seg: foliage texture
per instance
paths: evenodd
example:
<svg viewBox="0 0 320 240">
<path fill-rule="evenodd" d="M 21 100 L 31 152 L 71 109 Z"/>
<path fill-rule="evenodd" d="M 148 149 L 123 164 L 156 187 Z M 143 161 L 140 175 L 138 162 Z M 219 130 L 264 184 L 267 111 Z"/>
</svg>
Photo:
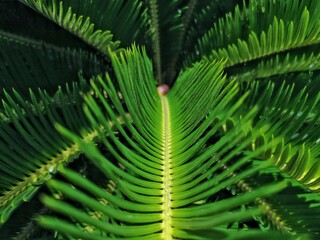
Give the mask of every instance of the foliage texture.
<svg viewBox="0 0 320 240">
<path fill-rule="evenodd" d="M 154 0 L 21 0 L 17 1 L 0 1 L 0 9 L 5 13 L 0 16 L 0 94 L 2 101 L 0 109 L 0 239 L 83 239 L 92 240 L 115 239 L 306 239 L 320 239 L 320 96 L 319 92 L 320 24 L 320 2 L 312 0 L 246 0 L 242 1 Z M 156 90 L 159 84 L 167 84 L 168 92 L 163 94 Z"/>
</svg>

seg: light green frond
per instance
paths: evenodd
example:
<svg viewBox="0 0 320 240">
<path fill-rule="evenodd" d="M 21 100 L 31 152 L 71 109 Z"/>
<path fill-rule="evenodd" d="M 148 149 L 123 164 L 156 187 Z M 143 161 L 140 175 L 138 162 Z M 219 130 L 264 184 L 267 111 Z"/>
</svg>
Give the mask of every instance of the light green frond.
<svg viewBox="0 0 320 240">
<path fill-rule="evenodd" d="M 85 98 L 87 105 L 85 109 L 86 115 L 97 132 L 102 143 L 111 154 L 103 154 L 94 144 L 86 142 L 66 128 L 58 127 L 60 132 L 75 143 L 93 162 L 103 173 L 108 181 L 115 183 L 116 193 L 108 192 L 71 170 L 61 169 L 61 174 L 77 188 L 59 181 L 50 181 L 51 187 L 73 201 L 80 202 L 92 211 L 100 213 L 97 218 L 74 207 L 50 197 L 43 198 L 44 203 L 51 209 L 73 219 L 78 227 L 76 228 L 66 222 L 56 221 L 48 217 L 41 218 L 40 222 L 44 227 L 56 229 L 67 236 L 88 239 L 112 236 L 133 239 L 185 239 L 189 232 L 207 229 L 217 229 L 221 226 L 250 218 L 254 215 L 264 214 L 265 208 L 242 209 L 241 205 L 254 202 L 257 197 L 266 197 L 279 191 L 287 186 L 286 182 L 272 184 L 245 194 L 240 197 L 211 202 L 210 199 L 223 190 L 269 166 L 269 162 L 250 168 L 246 167 L 261 154 L 262 148 L 258 148 L 242 156 L 238 156 L 236 163 L 232 159 L 245 150 L 256 136 L 245 139 L 251 119 L 256 114 L 256 108 L 244 115 L 236 128 L 224 135 L 217 138 L 212 144 L 207 143 L 218 131 L 226 121 L 238 111 L 246 96 L 236 100 L 238 85 L 234 82 L 226 83 L 222 70 L 224 62 L 198 63 L 180 75 L 176 83 L 167 95 L 159 96 L 152 75 L 152 64 L 147 57 L 145 51 L 139 51 L 134 47 L 118 57 L 111 55 L 119 89 L 116 88 L 108 75 L 91 82 L 97 100 L 91 94 Z M 90 194 L 108 204 L 104 206 L 101 202 L 90 198 Z M 263 146 L 269 148 L 275 144 L 271 141 Z M 230 168 L 220 171 L 226 163 Z M 110 119 L 115 124 L 111 128 L 109 123 Z M 118 115 L 126 125 L 120 124 Z M 134 79 L 139 79 L 139 85 L 134 83 Z M 126 108 L 131 119 L 126 115 Z M 237 175 L 230 177 L 235 171 Z"/>
<path fill-rule="evenodd" d="M 320 176 L 319 161 L 319 157 L 314 155 L 315 149 L 312 147 L 306 148 L 305 144 L 292 147 L 291 145 L 284 147 L 284 143 L 280 143 L 277 147 L 275 152 L 272 158 L 273 164 L 277 167 L 283 172 L 290 176 L 291 178 L 295 179 L 312 191 L 320 193 Z"/>
</svg>

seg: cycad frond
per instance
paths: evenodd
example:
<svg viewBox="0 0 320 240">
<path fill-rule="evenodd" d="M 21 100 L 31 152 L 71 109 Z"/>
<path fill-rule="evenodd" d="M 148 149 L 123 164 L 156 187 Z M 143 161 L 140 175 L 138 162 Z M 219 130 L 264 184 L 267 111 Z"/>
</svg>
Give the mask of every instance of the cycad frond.
<svg viewBox="0 0 320 240">
<path fill-rule="evenodd" d="M 70 170 L 62 169 L 61 173 L 64 177 L 87 192 L 85 193 L 59 181 L 51 181 L 50 186 L 73 200 L 81 202 L 93 211 L 101 212 L 97 220 L 68 204 L 47 197 L 42 199 L 48 207 L 75 220 L 80 226 L 76 227 L 66 222 L 48 217 L 41 218 L 40 222 L 46 227 L 55 229 L 68 236 L 86 239 L 100 239 L 113 236 L 137 239 L 190 239 L 190 231 L 197 240 L 198 230 L 211 229 L 218 231 L 219 226 L 246 219 L 263 213 L 263 209 L 240 210 L 241 205 L 251 203 L 258 197 L 265 197 L 282 189 L 288 185 L 284 182 L 267 186 L 234 198 L 213 202 L 208 200 L 223 189 L 227 188 L 267 167 L 269 162 L 250 168 L 244 167 L 258 157 L 262 150 L 274 146 L 272 141 L 238 158 L 237 162 L 232 163 L 233 157 L 247 148 L 255 137 L 254 133 L 249 138 L 246 131 L 256 110 L 254 109 L 243 116 L 237 127 L 217 139 L 215 143 L 207 145 L 209 141 L 229 118 L 236 113 L 243 102 L 246 95 L 235 102 L 238 85 L 234 82 L 226 83 L 222 71 L 223 63 L 199 63 L 182 74 L 168 94 L 160 97 L 152 80 L 152 66 L 145 54 L 134 49 L 118 57 L 112 56 L 113 64 L 121 92 L 120 97 L 109 76 L 104 79 L 99 78 L 100 92 L 96 83 L 92 81 L 92 86 L 104 109 L 99 108 L 96 100 L 91 95 L 86 98 L 87 105 L 85 111 L 93 126 L 99 134 L 102 142 L 112 155 L 108 157 L 102 154 L 94 144 L 86 143 L 68 130 L 58 127 L 63 134 L 74 141 L 116 187 L 116 196 L 104 191 Z M 109 203 L 106 207 L 91 199 L 87 194 L 93 195 Z M 90 234 L 80 227 L 81 224 L 94 231 Z M 118 114 L 123 118 L 124 127 L 118 121 Z M 123 109 L 128 109 L 132 122 L 128 118 Z M 205 238 L 215 237 L 215 232 L 210 232 Z M 225 164 L 229 164 L 230 168 L 220 171 Z M 139 85 L 133 83 L 133 79 L 139 79 Z M 110 118 L 114 124 L 112 130 L 109 123 Z M 233 178 L 228 177 L 236 172 Z M 119 196 L 125 198 L 118 201 Z M 111 103 L 106 100 L 107 95 Z"/>
<path fill-rule="evenodd" d="M 231 3 L 233 1 L 228 1 L 224 4 L 220 4 L 218 0 L 203 0 L 201 1 L 197 0 L 193 0 L 188 2 L 188 10 L 191 10 L 189 14 L 192 14 L 191 18 L 188 25 L 184 23 L 190 18 L 187 12 L 183 19 L 184 24 L 186 28 L 187 32 L 185 35 L 185 50 L 192 50 L 192 54 L 200 55 L 200 52 L 194 52 L 194 48 L 197 43 L 199 36 L 203 36 L 209 29 L 211 29 L 217 19 L 224 16 L 225 12 L 228 12 L 232 10 Z M 184 53 L 185 57 L 189 57 L 190 51 Z"/>
<path fill-rule="evenodd" d="M 93 3 L 90 1 L 64 1 L 59 3 L 59 1 L 51 1 L 43 0 L 39 1 L 35 0 L 20 0 L 24 3 L 33 8 L 73 34 L 77 36 L 106 55 L 110 49 L 115 51 L 119 46 L 122 41 L 124 46 L 134 41 L 139 34 L 139 28 L 145 24 L 145 20 L 141 4 L 138 0 L 134 1 L 96 1 Z M 112 41 L 114 33 L 116 36 L 116 40 Z M 101 12 L 107 13 L 109 14 L 98 14 Z"/>
<path fill-rule="evenodd" d="M 298 240 L 301 233 L 308 239 L 317 239 L 320 234 L 320 231 L 318 223 L 319 209 L 319 195 L 304 190 L 297 186 L 294 185 L 290 187 L 266 200 L 258 200 L 257 204 L 267 204 L 268 212 L 265 216 L 259 217 L 260 227 L 265 230 L 276 229 L 283 232 L 291 232 L 291 234 L 295 235 Z M 282 179 L 282 178 L 274 174 L 274 170 L 270 169 L 267 172 L 254 177 L 247 180 L 246 183 L 241 183 L 251 187 L 256 188 L 271 182 L 275 179 Z M 304 234 L 309 233 L 309 238 Z"/>
<path fill-rule="evenodd" d="M 56 122 L 67 126 L 80 134 L 87 141 L 92 141 L 97 137 L 97 133 L 88 126 L 88 122 L 82 112 L 82 99 L 79 94 L 80 88 L 76 85 L 71 89 L 67 88 L 65 95 L 61 90 L 56 94 L 55 98 L 49 97 L 47 93 L 40 90 L 38 99 L 33 92 L 30 92 L 30 102 L 26 102 L 16 91 L 13 98 L 5 92 L 6 101 L 2 100 L 4 109 L 3 114 L 5 114 L 9 120 L 0 123 L 0 130 L 1 134 L 0 143 L 1 148 L 0 173 L 0 192 L 1 190 L 0 203 L 1 223 L 5 222 L 15 209 L 24 201 L 29 201 L 44 183 L 54 175 L 58 166 L 63 165 L 78 157 L 81 152 L 78 146 L 69 141 L 58 134 L 54 127 Z"/>
<path fill-rule="evenodd" d="M 219 20 L 219 22 L 214 24 L 213 28 L 201 38 L 196 46 L 195 52 L 209 60 L 216 59 L 229 59 L 225 67 L 229 67 L 248 62 L 263 59 L 268 56 L 300 48 L 314 45 L 319 43 L 320 39 L 320 28 L 319 21 L 320 15 L 316 10 L 319 6 L 317 1 L 299 1 L 290 0 L 285 5 L 283 1 L 256 1 L 250 0 L 248 6 L 244 3 L 242 8 L 236 7 L 234 13 L 227 14 L 225 18 Z"/>
<path fill-rule="evenodd" d="M 264 128 L 264 132 L 256 139 L 252 143 L 252 149 L 262 146 L 272 138 L 279 138 L 279 141 L 273 150 L 260 156 L 263 159 L 267 159 L 273 163 L 277 168 L 295 180 L 300 182 L 313 191 L 318 192 L 320 186 L 319 183 L 320 176 L 319 167 L 319 153 L 318 140 L 320 133 L 318 127 L 318 123 L 320 116 L 319 110 L 320 99 L 319 94 L 315 96 L 307 96 L 306 89 L 302 89 L 299 94 L 293 94 L 294 89 L 294 85 L 289 86 L 284 82 L 278 91 L 275 91 L 274 84 L 270 84 L 261 88 L 257 83 L 256 88 L 251 86 L 250 89 L 256 89 L 250 97 L 248 101 L 248 108 L 242 108 L 246 112 L 251 108 L 258 105 L 261 111 L 257 116 L 259 116 L 254 122 L 252 132 L 259 131 L 259 129 Z M 233 126 L 238 123 L 234 122 Z"/>
<path fill-rule="evenodd" d="M 21 37 L 25 40 L 41 42 L 46 45 L 54 45 L 59 47 L 68 48 L 80 48 L 88 51 L 88 46 L 83 42 L 48 19 L 44 17 L 39 14 L 35 14 L 34 10 L 18 1 L 0 1 L 0 8 L 3 10 L 0 19 L 0 26 L 1 32 L 4 32 L 8 34 L 12 34 Z"/>
</svg>

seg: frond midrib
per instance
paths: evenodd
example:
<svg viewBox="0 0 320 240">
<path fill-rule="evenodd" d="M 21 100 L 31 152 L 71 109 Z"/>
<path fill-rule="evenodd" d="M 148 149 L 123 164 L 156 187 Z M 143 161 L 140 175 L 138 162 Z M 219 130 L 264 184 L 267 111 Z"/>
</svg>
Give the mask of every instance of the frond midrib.
<svg viewBox="0 0 320 240">
<path fill-rule="evenodd" d="M 162 201 L 163 209 L 162 213 L 163 225 L 163 238 L 168 240 L 172 239 L 172 217 L 171 200 L 172 202 L 171 195 L 171 183 L 172 179 L 171 162 L 171 133 L 170 112 L 168 100 L 165 96 L 161 96 L 162 108 L 162 128 L 163 158 L 163 186 L 162 193 L 163 191 Z"/>
<path fill-rule="evenodd" d="M 244 60 L 232 63 L 227 62 L 225 66 L 225 69 L 231 68 L 245 63 L 253 61 L 257 61 L 265 58 L 274 56 L 278 54 L 285 53 L 290 53 L 290 51 L 301 49 L 305 49 L 303 48 L 308 47 L 314 46 L 320 43 L 320 41 L 316 42 L 314 42 L 298 45 L 300 46 L 294 46 L 282 49 L 278 50 L 280 51 L 275 51 L 264 54 L 258 55 L 252 58 L 242 59 Z M 218 54 L 219 50 L 228 49 L 228 47 L 224 48 L 219 48 L 217 51 Z M 231 46 L 233 45 L 229 45 L 227 46 Z M 211 57 L 210 55 L 209 58 Z"/>
<path fill-rule="evenodd" d="M 0 40 L 5 40 L 9 42 L 13 42 L 20 45 L 25 46 L 26 46 L 40 50 L 44 51 L 44 46 L 48 48 L 52 49 L 56 51 L 61 52 L 65 51 L 65 48 L 59 47 L 55 45 L 41 41 L 33 39 L 29 37 L 27 37 L 21 36 L 0 30 Z"/>
<path fill-rule="evenodd" d="M 78 157 L 82 152 L 78 144 L 73 144 L 67 148 L 62 151 L 56 156 L 43 165 L 23 180 L 9 190 L 4 193 L 0 198 L 0 208 L 4 207 L 25 190 L 29 186 L 33 185 L 34 186 L 40 186 L 47 180 L 51 178 L 52 174 L 54 174 L 59 166 L 64 165 L 72 161 Z M 95 130 L 91 131 L 82 139 L 86 142 L 90 142 L 94 141 L 98 136 L 98 132 Z"/>
</svg>

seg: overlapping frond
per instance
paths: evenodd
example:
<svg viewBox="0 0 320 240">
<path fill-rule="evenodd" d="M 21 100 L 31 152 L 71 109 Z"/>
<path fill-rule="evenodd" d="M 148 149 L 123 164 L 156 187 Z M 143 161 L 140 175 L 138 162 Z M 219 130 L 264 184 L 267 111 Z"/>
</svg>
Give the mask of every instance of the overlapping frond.
<svg viewBox="0 0 320 240">
<path fill-rule="evenodd" d="M 319 193 L 319 181 L 320 177 L 319 166 L 319 137 L 320 133 L 318 127 L 319 123 L 319 95 L 308 95 L 305 88 L 296 92 L 294 84 L 289 85 L 284 82 L 281 86 L 276 88 L 274 83 L 264 84 L 257 82 L 248 86 L 251 92 L 248 99 L 244 103 L 238 113 L 223 124 L 220 129 L 223 134 L 227 134 L 238 126 L 243 114 L 245 114 L 253 108 L 257 107 L 258 111 L 250 124 L 251 129 L 244 139 L 250 138 L 252 142 L 249 147 L 250 151 L 261 148 L 260 155 L 256 158 L 260 161 L 254 161 L 254 165 L 261 165 L 261 160 L 269 162 L 272 166 L 261 171 L 272 176 L 277 176 L 274 180 L 278 181 L 283 178 L 290 180 L 292 184 L 300 186 L 301 192 L 306 191 L 306 196 L 309 196 L 307 201 L 299 200 L 299 209 L 304 209 L 305 213 L 313 220 L 304 220 L 304 227 L 295 232 L 295 224 L 299 224 L 299 214 L 292 216 L 292 225 L 286 222 L 287 215 L 280 211 L 282 203 L 276 203 L 273 201 L 267 201 L 263 199 L 256 199 L 255 204 L 268 208 L 268 212 L 265 216 L 270 224 L 276 229 L 294 234 L 303 232 L 307 233 L 311 228 L 313 233 L 318 234 L 314 225 L 314 221 L 318 221 L 318 212 L 311 210 L 317 206 L 310 206 L 308 201 L 312 200 L 316 203 L 319 200 L 314 193 Z M 248 181 L 242 180 L 237 183 L 237 188 L 245 192 L 250 191 L 258 186 L 262 186 L 266 184 L 263 177 L 255 176 Z M 270 141 L 278 142 L 271 148 L 263 148 Z M 296 194 L 292 193 L 292 198 L 288 196 L 288 193 L 280 193 L 279 198 L 283 194 L 289 199 L 294 199 Z M 223 169 L 226 170 L 230 168 L 230 164 L 223 164 Z M 239 173 L 234 172 L 230 172 L 231 176 L 236 177 Z M 252 181 L 259 182 L 259 185 L 252 185 Z M 251 136 L 254 132 L 257 136 Z"/>
<path fill-rule="evenodd" d="M 319 10 L 319 2 L 307 0 L 301 1 L 291 0 L 285 3 L 279 0 L 275 1 L 270 0 L 266 1 L 255 1 L 251 0 L 247 5 L 244 1 L 242 9 L 238 5 L 232 13 L 228 13 L 225 18 L 221 18 L 199 41 L 194 50 L 193 58 L 186 61 L 188 65 L 195 59 L 203 57 L 208 60 L 219 59 L 227 59 L 226 68 L 232 67 L 236 65 L 243 64 L 250 62 L 261 61 L 260 68 L 269 63 L 264 61 L 266 57 L 319 44 L 320 39 Z M 247 66 L 243 71 L 238 69 L 240 76 L 242 72 L 256 71 L 254 67 Z M 304 67 L 300 66 L 296 71 L 309 71 L 311 64 Z M 291 64 L 295 64 L 295 59 L 286 58 L 287 62 Z M 278 72 L 274 70 L 276 74 L 283 74 L 280 68 Z M 299 53 L 303 59 L 303 49 Z M 313 70 L 319 68 L 311 67 Z M 267 68 L 263 71 L 267 73 Z"/>
<path fill-rule="evenodd" d="M 297 237 L 295 239 L 316 239 L 320 236 L 320 231 L 318 223 L 319 221 L 319 195 L 304 191 L 300 186 L 292 185 L 291 187 L 284 190 L 267 200 L 258 200 L 257 204 L 266 204 L 269 212 L 264 216 L 258 218 L 260 227 L 263 230 L 267 230 L 276 229 L 283 232 L 290 232 Z M 278 181 L 283 178 L 275 173 L 273 169 L 269 169 L 269 171 L 249 179 L 241 184 L 244 186 L 254 188 L 261 186 L 274 181 Z M 273 171 L 273 175 L 269 173 Z"/>
<path fill-rule="evenodd" d="M 257 116 L 259 116 L 253 123 L 251 132 L 255 132 L 264 126 L 265 132 L 255 139 L 252 143 L 251 149 L 262 146 L 272 138 L 279 138 L 280 140 L 273 150 L 265 151 L 259 158 L 268 160 L 282 172 L 287 176 L 299 182 L 312 191 L 319 192 L 319 181 L 320 177 L 319 166 L 319 131 L 318 127 L 319 117 L 319 95 L 311 97 L 306 94 L 304 89 L 297 95 L 293 94 L 294 89 L 294 85 L 288 86 L 284 82 L 277 92 L 271 82 L 269 85 L 261 87 L 257 83 L 255 87 L 250 86 L 250 89 L 256 89 L 251 96 L 249 105 L 243 105 L 243 111 L 246 112 L 251 108 L 258 105 L 261 111 Z M 229 120 L 229 123 L 224 127 L 225 131 L 234 128 L 237 124 L 237 120 Z"/>
<path fill-rule="evenodd" d="M 236 68 L 229 70 L 229 78 L 234 78 L 236 75 L 239 82 L 249 82 L 258 79 L 265 79 L 281 75 L 286 75 L 291 73 L 310 72 L 319 70 L 319 61 L 320 53 L 316 54 L 308 51 L 302 54 L 296 53 L 289 53 L 276 55 L 259 62 L 246 65 L 246 69 L 242 70 L 244 66 L 240 66 Z"/>
<path fill-rule="evenodd" d="M 291 231 L 298 235 L 299 234 L 310 233 L 310 239 L 318 239 L 320 235 L 319 222 L 319 194 L 317 199 L 317 197 L 313 196 L 309 193 L 305 194 L 300 188 L 292 187 L 287 189 L 279 194 L 275 195 L 270 201 L 273 207 L 277 212 L 281 219 L 285 219 L 285 224 L 291 227 Z M 267 222 L 264 227 L 268 228 Z"/>
<path fill-rule="evenodd" d="M 69 1 L 67 0 L 62 2 L 58 1 L 38 0 L 20 0 L 24 3 L 33 8 L 56 23 L 60 26 L 77 36 L 87 43 L 96 48 L 106 55 L 110 49 L 114 51 L 119 47 L 120 41 L 125 46 L 135 41 L 146 20 L 143 11 L 141 3 L 137 0 L 133 1 L 104 1 L 102 0 L 93 2 L 88 0 L 83 1 Z M 112 40 L 114 35 L 116 40 Z"/>
<path fill-rule="evenodd" d="M 86 115 L 98 133 L 101 141 L 110 154 L 104 155 L 93 143 L 87 143 L 70 131 L 60 127 L 60 131 L 67 137 L 74 141 L 116 187 L 114 194 L 106 191 L 73 171 L 62 169 L 61 174 L 77 188 L 57 180 L 50 181 L 50 186 L 68 198 L 81 203 L 94 212 L 99 212 L 98 217 L 94 217 L 68 204 L 50 197 L 43 198 L 44 203 L 51 209 L 72 218 L 77 224 L 48 217 L 41 218 L 40 223 L 45 227 L 55 229 L 67 236 L 85 239 L 98 239 L 117 237 L 136 239 L 198 239 L 201 235 L 198 231 L 206 229 L 214 229 L 205 235 L 206 239 L 219 235 L 219 226 L 246 219 L 263 213 L 264 209 L 255 208 L 241 211 L 241 205 L 252 202 L 258 197 L 264 197 L 277 192 L 288 185 L 284 182 L 267 186 L 237 197 L 233 197 L 218 201 L 210 201 L 216 194 L 266 167 L 269 163 L 250 168 L 244 167 L 261 154 L 261 149 L 256 149 L 232 162 L 238 152 L 247 148 L 255 137 L 245 139 L 251 118 L 256 113 L 255 108 L 244 115 L 237 128 L 223 136 L 218 137 L 214 143 L 211 139 L 228 119 L 236 112 L 243 102 L 246 95 L 235 102 L 238 87 L 235 81 L 227 84 L 222 73 L 223 62 L 208 63 L 200 62 L 180 75 L 176 83 L 167 95 L 158 96 L 152 73 L 152 65 L 144 53 L 134 48 L 117 57 L 111 55 L 118 83 L 120 88 L 118 92 L 108 75 L 91 83 L 102 109 L 92 96 L 86 97 Z M 221 171 L 224 164 L 233 165 L 228 169 Z M 230 232 L 230 239 L 237 239 L 236 234 Z M 271 141 L 263 147 L 269 148 L 274 145 Z M 117 117 L 119 115 L 125 124 L 121 125 Z M 234 172 L 239 172 L 234 178 L 228 177 Z M 89 197 L 94 195 L 100 202 Z M 115 124 L 110 128 L 109 120 Z M 135 79 L 139 79 L 139 85 L 135 83 Z M 125 109 L 130 113 L 129 120 Z M 91 232 L 86 232 L 89 227 Z"/>
<path fill-rule="evenodd" d="M 250 0 L 236 1 L 158 0 L 107 1 L 103 0 L 19 0 L 21 10 L 34 8 L 39 14 L 28 12 L 13 19 L 10 10 L 0 17 L 0 81 L 2 104 L 0 111 L 0 216 L 1 239 L 9 224 L 2 226 L 21 204 L 33 198 L 43 184 L 48 182 L 47 194 L 40 199 L 54 216 L 39 217 L 40 225 L 53 230 L 58 239 L 300 239 L 311 240 L 319 238 L 320 176 L 320 98 L 318 87 L 320 32 L 320 2 L 311 0 Z M 155 82 L 171 84 L 169 94 L 158 94 Z M 128 50 L 118 49 L 134 43 L 146 45 L 145 49 L 134 46 Z M 71 165 L 69 170 L 65 165 L 76 159 L 87 167 Z M 31 225 L 21 232 L 20 237 L 27 236 L 34 223 L 31 219 Z M 87 79 L 95 75 L 89 84 L 77 80 L 79 75 Z M 16 26 L 25 28 L 16 31 L 9 28 L 11 22 Z M 33 27 L 39 24 L 40 32 L 32 33 Z M 59 40 L 55 41 L 52 34 L 56 29 Z M 22 20 L 31 16 L 30 21 L 24 25 Z M 71 88 L 64 82 L 77 82 Z M 44 37 L 46 25 L 50 33 Z M 9 10 L 14 8 L 14 4 L 8 4 Z M 107 70 L 107 75 L 96 75 Z M 147 53 L 153 56 L 152 61 L 147 57 Z"/>
<path fill-rule="evenodd" d="M 51 44 L 59 47 L 68 48 L 80 48 L 86 50 L 90 49 L 88 45 L 73 35 L 66 31 L 50 20 L 43 16 L 34 12 L 34 10 L 18 1 L 0 1 L 0 7 L 2 13 L 0 17 L 0 30 L 8 34 L 12 34 L 20 37 L 25 40 L 42 42 L 47 45 Z"/>
<path fill-rule="evenodd" d="M 94 141 L 97 136 L 96 131 L 91 129 L 82 111 L 82 99 L 79 94 L 82 90 L 75 84 L 70 90 L 67 86 L 66 93 L 59 90 L 55 97 L 51 97 L 45 92 L 39 90 L 38 97 L 30 90 L 30 101 L 27 101 L 16 92 L 11 96 L 6 93 L 2 103 L 4 110 L 2 113 L 9 120 L 0 122 L 0 145 L 1 149 L 0 162 L 0 208 L 1 224 L 5 222 L 12 213 L 22 202 L 29 201 L 44 183 L 54 175 L 58 166 L 66 164 L 79 156 L 81 151 L 77 145 L 58 134 L 53 125 L 57 122 L 72 129 L 80 134 L 85 141 Z"/>
</svg>

